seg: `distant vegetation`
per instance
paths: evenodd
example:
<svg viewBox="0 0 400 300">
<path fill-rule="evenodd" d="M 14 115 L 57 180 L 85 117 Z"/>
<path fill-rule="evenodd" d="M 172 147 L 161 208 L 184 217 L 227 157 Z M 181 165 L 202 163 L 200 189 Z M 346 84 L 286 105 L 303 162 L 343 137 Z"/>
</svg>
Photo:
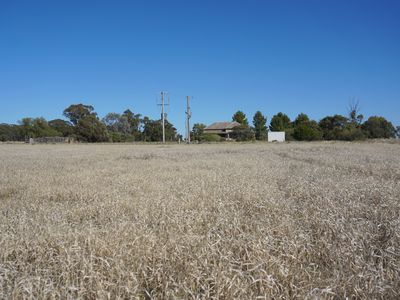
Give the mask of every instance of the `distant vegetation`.
<svg viewBox="0 0 400 300">
<path fill-rule="evenodd" d="M 162 138 L 162 129 L 161 120 L 153 120 L 146 116 L 142 118 L 141 114 L 136 114 L 127 108 L 122 114 L 112 112 L 107 114 L 103 119 L 100 119 L 95 111 L 93 106 L 81 104 L 75 104 L 70 106 L 63 111 L 64 116 L 69 121 L 58 119 L 47 121 L 43 118 L 23 118 L 18 125 L 8 124 L 0 124 L 0 141 L 22 141 L 31 138 L 58 136 L 68 137 L 72 137 L 79 141 L 86 142 L 121 142 L 144 141 L 160 141 Z M 176 128 L 166 120 L 165 127 L 166 141 L 173 141 L 182 137 L 177 134 Z"/>
<path fill-rule="evenodd" d="M 137 141 L 154 142 L 162 140 L 162 127 L 161 120 L 153 120 L 148 117 L 137 114 L 128 109 L 121 113 L 110 112 L 101 120 L 94 110 L 94 106 L 81 104 L 72 104 L 62 112 L 67 120 L 59 119 L 48 121 L 43 118 L 24 118 L 18 122 L 18 125 L 12 124 L 0 124 L 0 141 L 24 141 L 30 138 L 51 137 L 59 136 L 70 137 L 83 142 L 128 142 Z M 365 122 L 363 115 L 359 114 L 359 108 L 357 104 L 350 106 L 348 116 L 336 115 L 324 117 L 319 122 L 312 120 L 304 113 L 299 114 L 293 122 L 286 114 L 280 112 L 272 117 L 268 127 L 267 122 L 267 117 L 258 111 L 254 114 L 251 127 L 245 113 L 238 111 L 233 115 L 232 120 L 242 124 L 235 129 L 231 137 L 238 141 L 266 140 L 268 130 L 275 131 L 285 131 L 287 140 L 309 141 L 322 140 L 343 140 L 350 141 L 377 138 L 393 138 L 400 136 L 400 125 L 396 129 L 391 122 L 380 116 L 371 116 Z M 217 135 L 204 134 L 205 124 L 195 123 L 192 130 L 192 140 L 208 142 L 213 142 L 223 140 Z M 176 141 L 183 138 L 172 124 L 166 121 L 166 141 Z"/>
<path fill-rule="evenodd" d="M 391 122 L 387 121 L 384 117 L 372 116 L 363 122 L 364 116 L 358 113 L 358 105 L 354 105 L 350 108 L 348 116 L 337 115 L 325 117 L 318 122 L 309 118 L 306 114 L 300 113 L 293 122 L 287 115 L 281 112 L 278 113 L 272 117 L 269 127 L 267 127 L 267 117 L 263 115 L 260 111 L 256 112 L 253 118 L 253 126 L 249 125 L 246 115 L 242 111 L 238 111 L 233 115 L 232 120 L 241 124 L 241 126 L 235 128 L 232 137 L 238 141 L 261 140 L 266 140 L 268 130 L 273 131 L 285 131 L 287 140 L 309 141 L 324 140 L 340 140 L 349 141 L 380 138 L 391 138 L 400 137 L 400 125 L 396 129 Z M 207 141 L 207 134 L 203 134 L 204 124 L 198 123 L 193 126 L 193 136 L 194 140 Z"/>
</svg>

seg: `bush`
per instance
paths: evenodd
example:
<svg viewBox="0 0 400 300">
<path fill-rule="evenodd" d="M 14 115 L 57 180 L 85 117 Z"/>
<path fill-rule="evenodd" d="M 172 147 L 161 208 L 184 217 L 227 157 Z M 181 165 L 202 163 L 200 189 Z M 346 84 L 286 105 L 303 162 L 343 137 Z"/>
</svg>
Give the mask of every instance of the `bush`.
<svg viewBox="0 0 400 300">
<path fill-rule="evenodd" d="M 103 123 L 98 120 L 96 116 L 92 115 L 88 115 L 79 120 L 76 128 L 76 132 L 78 136 L 80 141 L 91 142 L 106 142 L 111 141 L 106 127 Z"/>
<path fill-rule="evenodd" d="M 351 125 L 347 126 L 338 134 L 338 139 L 341 140 L 349 141 L 360 140 L 364 140 L 366 137 L 365 133 L 363 131 L 360 127 L 356 127 Z"/>
<path fill-rule="evenodd" d="M 369 138 L 394 138 L 395 136 L 396 131 L 394 127 L 391 122 L 387 121 L 385 118 L 376 116 L 372 116 L 362 125 L 362 129 L 364 130 L 368 137 Z"/>
<path fill-rule="evenodd" d="M 215 134 L 203 134 L 201 140 L 207 142 L 219 142 L 221 141 L 221 137 L 219 135 Z"/>
<path fill-rule="evenodd" d="M 295 140 L 294 135 L 294 128 L 287 128 L 283 131 L 285 131 L 285 140 L 287 141 L 291 141 Z"/>
<path fill-rule="evenodd" d="M 322 138 L 322 132 L 315 121 L 310 121 L 310 122 L 302 124 L 299 125 L 295 127 L 294 132 L 294 137 L 296 140 L 303 141 L 310 141 L 321 140 Z"/>
<path fill-rule="evenodd" d="M 250 141 L 255 140 L 255 135 L 254 131 L 251 127 L 243 125 L 236 127 L 233 130 L 233 134 L 232 132 L 231 137 L 237 141 Z"/>
<path fill-rule="evenodd" d="M 296 140 L 303 141 L 310 141 L 321 140 L 323 135 L 322 131 L 317 122 L 313 120 L 310 120 L 308 116 L 302 113 L 297 116 L 297 117 L 294 122 L 294 129 L 293 136 Z"/>
<path fill-rule="evenodd" d="M 124 142 L 124 140 L 125 142 L 124 135 L 118 132 L 110 132 L 110 137 L 112 142 Z"/>
</svg>

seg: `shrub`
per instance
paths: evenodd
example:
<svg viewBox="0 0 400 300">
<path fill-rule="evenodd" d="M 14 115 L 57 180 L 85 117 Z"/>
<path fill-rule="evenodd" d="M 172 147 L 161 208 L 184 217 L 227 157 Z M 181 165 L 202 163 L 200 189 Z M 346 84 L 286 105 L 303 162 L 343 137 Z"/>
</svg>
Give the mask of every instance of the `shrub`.
<svg viewBox="0 0 400 300">
<path fill-rule="evenodd" d="M 369 138 L 394 138 L 395 136 L 396 131 L 394 127 L 391 122 L 387 121 L 386 119 L 382 117 L 372 116 L 362 125 L 362 129 L 364 130 L 368 137 Z"/>
<path fill-rule="evenodd" d="M 307 115 L 305 114 L 299 114 L 294 122 L 295 127 L 293 135 L 296 140 L 303 141 L 308 141 L 321 140 L 323 135 L 322 131 L 317 122 L 309 119 Z"/>
<path fill-rule="evenodd" d="M 77 125 L 76 130 L 79 140 L 87 142 L 104 142 L 111 141 L 106 127 L 103 123 L 99 121 L 97 117 L 93 115 L 88 115 L 79 120 Z"/>
<path fill-rule="evenodd" d="M 237 141 L 250 141 L 255 140 L 255 135 L 254 131 L 251 127 L 243 125 L 237 127 L 235 127 L 231 136 Z"/>
<path fill-rule="evenodd" d="M 219 135 L 215 134 L 203 134 L 201 140 L 207 142 L 219 142 L 221 141 L 221 137 Z"/>
</svg>

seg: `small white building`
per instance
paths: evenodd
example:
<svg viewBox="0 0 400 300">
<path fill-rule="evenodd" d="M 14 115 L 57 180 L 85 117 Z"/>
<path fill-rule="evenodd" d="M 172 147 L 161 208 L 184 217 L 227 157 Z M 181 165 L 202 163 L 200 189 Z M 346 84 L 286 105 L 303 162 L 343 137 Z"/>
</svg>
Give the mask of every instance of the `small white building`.
<svg viewBox="0 0 400 300">
<path fill-rule="evenodd" d="M 273 132 L 269 131 L 268 134 L 268 142 L 285 142 L 285 132 L 283 131 L 277 131 Z"/>
</svg>

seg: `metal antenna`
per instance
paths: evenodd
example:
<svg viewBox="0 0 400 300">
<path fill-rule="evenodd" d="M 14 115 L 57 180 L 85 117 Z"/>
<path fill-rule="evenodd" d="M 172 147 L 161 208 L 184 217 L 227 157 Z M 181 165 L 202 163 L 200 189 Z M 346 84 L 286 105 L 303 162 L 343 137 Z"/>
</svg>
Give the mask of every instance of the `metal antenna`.
<svg viewBox="0 0 400 300">
<path fill-rule="evenodd" d="M 187 143 L 191 144 L 190 143 L 190 120 L 191 116 L 190 103 L 190 96 L 187 96 L 186 98 L 187 102 L 186 117 L 186 137 Z"/>
<path fill-rule="evenodd" d="M 161 104 L 157 104 L 161 106 L 161 110 L 162 126 L 162 142 L 165 143 L 165 122 L 166 116 L 165 109 L 165 105 L 169 105 L 169 103 L 168 104 L 165 104 L 165 98 L 167 94 L 167 92 L 163 91 L 161 93 Z M 169 102 L 169 98 L 168 97 L 168 102 Z"/>
</svg>

